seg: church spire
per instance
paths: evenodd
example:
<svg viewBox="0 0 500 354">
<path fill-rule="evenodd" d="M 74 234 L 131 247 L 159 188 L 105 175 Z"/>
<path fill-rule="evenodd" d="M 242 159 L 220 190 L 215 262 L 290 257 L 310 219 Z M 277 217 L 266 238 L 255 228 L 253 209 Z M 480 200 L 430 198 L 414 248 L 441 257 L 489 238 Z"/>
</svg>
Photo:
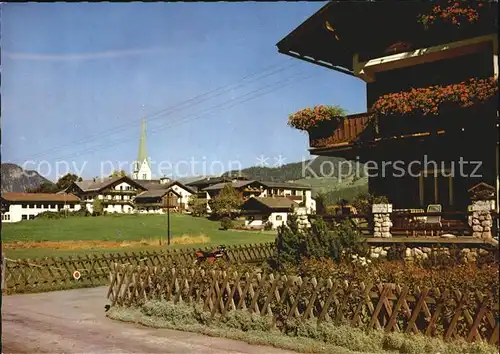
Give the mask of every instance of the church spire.
<svg viewBox="0 0 500 354">
<path fill-rule="evenodd" d="M 141 128 L 140 145 L 139 143 L 138 162 L 142 164 L 145 160 L 147 161 L 146 141 L 146 121 L 144 113 L 144 105 L 143 108 L 143 115 Z"/>
<path fill-rule="evenodd" d="M 138 158 L 135 165 L 133 176 L 134 179 L 143 180 L 151 180 L 152 176 L 152 173 L 146 149 L 146 118 L 144 114 L 144 105 L 143 108 L 143 115 L 141 127 L 141 133 L 139 145 Z"/>
</svg>

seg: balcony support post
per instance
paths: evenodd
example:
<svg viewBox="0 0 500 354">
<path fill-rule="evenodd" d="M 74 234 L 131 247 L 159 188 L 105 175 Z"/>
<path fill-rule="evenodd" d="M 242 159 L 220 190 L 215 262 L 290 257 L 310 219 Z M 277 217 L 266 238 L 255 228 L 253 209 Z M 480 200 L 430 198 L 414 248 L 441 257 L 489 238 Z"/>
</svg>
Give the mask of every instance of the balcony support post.
<svg viewBox="0 0 500 354">
<path fill-rule="evenodd" d="M 393 237 L 390 231 L 393 224 L 391 220 L 392 204 L 372 204 L 372 211 L 374 218 L 374 237 L 376 238 L 378 237 L 389 238 Z"/>
</svg>

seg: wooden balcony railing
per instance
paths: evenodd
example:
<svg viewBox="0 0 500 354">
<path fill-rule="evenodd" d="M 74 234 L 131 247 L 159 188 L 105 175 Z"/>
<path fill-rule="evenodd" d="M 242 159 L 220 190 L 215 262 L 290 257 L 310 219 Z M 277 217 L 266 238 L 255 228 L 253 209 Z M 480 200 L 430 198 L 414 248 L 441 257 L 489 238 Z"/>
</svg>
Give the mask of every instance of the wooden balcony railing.
<svg viewBox="0 0 500 354">
<path fill-rule="evenodd" d="M 102 192 L 102 194 L 106 195 L 107 194 L 125 194 L 129 195 L 131 194 L 133 195 L 138 193 L 138 191 L 136 190 L 123 190 L 111 189 L 107 189 Z"/>
<path fill-rule="evenodd" d="M 447 134 L 464 130 L 470 133 L 478 131 L 481 127 L 472 117 L 491 117 L 496 114 L 495 95 L 481 104 L 476 104 L 469 107 L 460 107 L 451 102 L 441 104 L 438 115 L 417 113 L 378 115 L 374 112 L 349 115 L 343 118 L 320 122 L 319 125 L 309 131 L 310 147 L 314 149 L 329 148 L 340 148 L 347 147 L 356 143 L 369 143 L 384 140 L 403 139 L 413 137 Z"/>
<path fill-rule="evenodd" d="M 310 144 L 311 148 L 319 148 L 336 146 L 347 145 L 359 140 L 363 135 L 373 135 L 374 131 L 373 126 L 370 122 L 374 115 L 371 113 L 362 113 L 360 114 L 350 115 L 338 121 L 331 121 L 322 123 L 321 125 L 309 132 Z"/>
<path fill-rule="evenodd" d="M 469 224 L 468 217 L 473 213 L 458 211 L 446 211 L 444 212 L 421 212 L 417 213 L 407 212 L 393 212 L 390 217 L 393 224 L 390 230 L 393 237 L 402 236 L 411 237 L 434 236 L 438 236 L 449 233 L 458 236 L 472 236 L 472 228 Z M 358 229 L 361 232 L 367 236 L 373 235 L 373 214 L 339 214 L 335 215 L 315 215 L 310 217 L 314 219 L 320 217 L 328 223 L 339 222 L 343 220 L 350 220 Z M 491 212 L 492 220 L 493 218 L 492 235 L 497 235 L 496 224 L 496 220 L 499 215 L 495 212 Z M 430 222 L 426 219 L 432 217 L 439 217 L 439 222 Z"/>
</svg>

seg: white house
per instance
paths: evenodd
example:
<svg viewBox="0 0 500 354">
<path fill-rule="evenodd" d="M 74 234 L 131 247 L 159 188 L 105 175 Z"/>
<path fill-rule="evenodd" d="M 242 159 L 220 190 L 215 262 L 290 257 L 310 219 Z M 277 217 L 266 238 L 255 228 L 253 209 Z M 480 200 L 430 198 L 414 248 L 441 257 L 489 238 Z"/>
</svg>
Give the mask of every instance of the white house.
<svg viewBox="0 0 500 354">
<path fill-rule="evenodd" d="M 29 193 L 7 192 L 1 195 L 2 222 L 10 223 L 17 222 L 24 220 L 32 220 L 39 214 L 45 212 L 58 212 L 62 210 L 75 211 L 80 210 L 80 199 L 76 196 L 72 194 L 62 193 L 58 194 L 48 193 Z"/>
<path fill-rule="evenodd" d="M 244 202 L 241 208 L 241 212 L 245 217 L 245 227 L 262 229 L 266 223 L 270 222 L 274 230 L 279 226 L 286 224 L 289 214 L 294 211 L 300 215 L 306 214 L 305 207 L 299 207 L 298 203 L 287 198 L 277 197 L 251 197 Z"/>
<path fill-rule="evenodd" d="M 312 191 L 311 187 L 293 183 L 277 182 L 269 182 L 265 181 L 261 182 L 266 188 L 266 190 L 262 197 L 266 196 L 270 197 L 275 196 L 281 196 L 286 197 L 295 201 L 304 206 L 306 214 L 316 214 L 316 201 L 312 197 Z"/>
<path fill-rule="evenodd" d="M 189 209 L 188 203 L 191 196 L 197 193 L 196 191 L 178 181 L 172 180 L 166 177 L 156 180 L 151 180 L 147 181 L 135 180 L 135 182 L 139 184 L 147 190 L 150 191 L 160 191 L 157 193 L 152 193 L 155 195 L 160 195 L 162 191 L 172 190 L 178 196 L 177 205 L 177 211 L 188 211 Z M 142 200 L 136 200 L 136 204 L 140 203 L 145 199 L 144 194 Z"/>
<path fill-rule="evenodd" d="M 96 198 L 102 201 L 104 211 L 111 213 L 131 213 L 135 210 L 133 201 L 136 195 L 146 190 L 143 186 L 127 176 L 121 177 L 97 178 L 90 180 L 75 182 L 66 189 L 66 192 L 75 194 L 84 202 L 87 209 L 93 213 L 93 205 Z"/>
</svg>

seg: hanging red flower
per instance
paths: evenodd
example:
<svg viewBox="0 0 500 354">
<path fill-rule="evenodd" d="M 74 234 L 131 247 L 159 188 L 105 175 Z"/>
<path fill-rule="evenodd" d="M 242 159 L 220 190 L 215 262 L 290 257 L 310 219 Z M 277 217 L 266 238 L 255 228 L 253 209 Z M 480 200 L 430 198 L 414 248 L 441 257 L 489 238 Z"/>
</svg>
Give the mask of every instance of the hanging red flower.
<svg viewBox="0 0 500 354">
<path fill-rule="evenodd" d="M 498 93 L 498 79 L 491 77 L 492 78 L 481 79 L 473 78 L 467 81 L 456 84 L 440 86 L 438 85 L 425 88 L 412 89 L 408 91 L 388 94 L 382 96 L 373 104 L 372 109 L 375 112 L 384 115 L 396 114 L 401 115 L 419 113 L 425 115 L 438 115 L 440 108 L 443 103 L 452 103 L 456 104 L 460 107 L 468 107 L 478 103 L 484 102 Z"/>
<path fill-rule="evenodd" d="M 298 111 L 290 115 L 288 121 L 288 125 L 294 128 L 299 130 L 303 130 L 307 131 L 317 126 L 319 122 L 331 120 L 336 117 L 342 117 L 346 115 L 345 110 L 338 106 L 320 105 L 311 108 L 308 107 Z"/>
<path fill-rule="evenodd" d="M 447 0 L 444 5 L 434 5 L 428 14 L 420 14 L 417 19 L 419 23 L 423 24 L 426 28 L 439 22 L 448 23 L 457 26 L 468 23 L 471 24 L 477 22 L 480 16 L 480 9 L 483 7 L 485 0 L 472 1 L 454 0 Z"/>
</svg>

